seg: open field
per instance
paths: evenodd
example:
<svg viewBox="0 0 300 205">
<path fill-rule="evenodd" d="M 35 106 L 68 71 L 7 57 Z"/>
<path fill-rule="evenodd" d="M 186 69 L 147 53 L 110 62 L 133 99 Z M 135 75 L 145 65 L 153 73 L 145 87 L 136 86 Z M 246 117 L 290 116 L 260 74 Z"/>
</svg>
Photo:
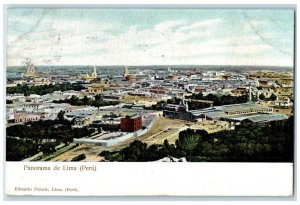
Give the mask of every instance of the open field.
<svg viewBox="0 0 300 205">
<path fill-rule="evenodd" d="M 97 155 L 106 148 L 103 147 L 94 145 L 79 145 L 73 149 L 66 152 L 56 157 L 51 159 L 51 161 L 71 161 L 72 159 L 73 158 L 81 154 L 85 154 L 86 155 L 86 159 L 82 161 L 99 161 L 103 158 Z"/>
<path fill-rule="evenodd" d="M 123 103 L 132 103 L 140 101 L 156 102 L 158 102 L 162 100 L 159 98 L 144 97 L 142 96 L 131 96 L 127 95 L 129 96 L 124 96 L 124 98 L 120 101 Z"/>
<path fill-rule="evenodd" d="M 177 140 L 179 135 L 180 129 L 173 128 L 171 129 L 167 129 L 151 136 L 143 141 L 149 145 L 154 144 L 162 144 L 165 139 L 167 139 L 170 144 L 175 144 L 176 138 Z"/>
<path fill-rule="evenodd" d="M 189 128 L 194 129 L 206 130 L 208 133 L 212 133 L 217 132 L 224 130 L 228 130 L 229 128 L 229 122 L 223 121 L 205 121 L 201 122 L 198 122 L 190 125 Z"/>
</svg>

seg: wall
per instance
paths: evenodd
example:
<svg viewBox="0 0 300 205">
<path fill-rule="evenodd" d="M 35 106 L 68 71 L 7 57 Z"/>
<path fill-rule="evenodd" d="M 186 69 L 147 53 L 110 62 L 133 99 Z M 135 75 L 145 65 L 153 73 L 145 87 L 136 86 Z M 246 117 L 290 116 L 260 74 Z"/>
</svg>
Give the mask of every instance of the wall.
<svg viewBox="0 0 300 205">
<path fill-rule="evenodd" d="M 139 137 L 145 134 L 150 130 L 157 118 L 156 114 L 155 117 L 153 121 L 144 129 L 134 132 L 123 135 L 114 139 L 104 140 L 85 139 L 84 138 L 78 139 L 74 139 L 74 143 L 87 144 L 93 144 L 100 145 L 105 147 L 109 147 L 115 145 L 119 143 L 127 140 L 134 137 L 135 138 Z"/>
</svg>

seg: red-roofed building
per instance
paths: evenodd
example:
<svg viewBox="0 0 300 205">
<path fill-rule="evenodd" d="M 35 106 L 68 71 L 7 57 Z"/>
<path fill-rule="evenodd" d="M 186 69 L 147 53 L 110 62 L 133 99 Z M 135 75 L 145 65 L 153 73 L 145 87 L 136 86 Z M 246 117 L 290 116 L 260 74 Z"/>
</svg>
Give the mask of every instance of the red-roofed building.
<svg viewBox="0 0 300 205">
<path fill-rule="evenodd" d="M 142 125 L 142 117 L 137 115 L 132 115 L 134 116 L 126 116 L 125 118 L 121 118 L 121 122 L 120 127 L 122 132 L 134 132 L 140 129 L 141 129 Z"/>
</svg>

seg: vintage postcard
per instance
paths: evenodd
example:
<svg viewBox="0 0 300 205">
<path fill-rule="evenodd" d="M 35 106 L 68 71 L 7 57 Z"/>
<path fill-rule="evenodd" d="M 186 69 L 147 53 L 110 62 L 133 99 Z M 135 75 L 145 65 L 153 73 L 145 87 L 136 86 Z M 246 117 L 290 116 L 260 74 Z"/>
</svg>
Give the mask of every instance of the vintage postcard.
<svg viewBox="0 0 300 205">
<path fill-rule="evenodd" d="M 293 196 L 294 132 L 294 14 L 294 9 L 242 9 L 126 8 L 52 8 L 7 7 L 6 12 L 6 139 L 5 188 L 8 195 L 122 196 L 156 196 L 160 195 L 179 196 Z"/>
</svg>

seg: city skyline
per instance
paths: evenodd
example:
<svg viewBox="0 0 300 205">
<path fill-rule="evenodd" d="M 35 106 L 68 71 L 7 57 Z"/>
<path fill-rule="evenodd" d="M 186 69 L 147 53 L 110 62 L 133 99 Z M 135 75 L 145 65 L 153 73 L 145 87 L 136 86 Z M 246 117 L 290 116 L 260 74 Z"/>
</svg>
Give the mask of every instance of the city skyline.
<svg viewBox="0 0 300 205">
<path fill-rule="evenodd" d="M 269 9 L 265 10 L 241 9 L 234 10 L 230 9 L 217 10 L 207 9 L 28 9 L 15 9 L 8 9 L 7 50 L 7 66 L 14 66 L 23 65 L 24 60 L 29 57 L 35 65 L 135 65 L 251 65 L 280 66 L 293 66 L 294 47 L 294 10 Z"/>
</svg>

